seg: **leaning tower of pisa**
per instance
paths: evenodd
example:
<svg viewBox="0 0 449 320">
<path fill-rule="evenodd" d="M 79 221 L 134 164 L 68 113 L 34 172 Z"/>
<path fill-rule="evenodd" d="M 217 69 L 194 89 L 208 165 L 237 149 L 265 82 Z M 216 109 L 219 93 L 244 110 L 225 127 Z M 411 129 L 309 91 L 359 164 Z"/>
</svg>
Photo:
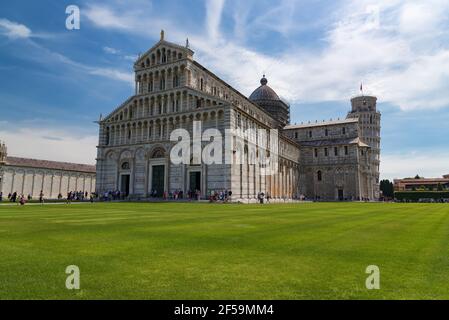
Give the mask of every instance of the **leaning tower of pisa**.
<svg viewBox="0 0 449 320">
<path fill-rule="evenodd" d="M 5 143 L 1 141 L 0 142 L 0 164 L 4 164 L 6 163 L 7 153 L 7 148 Z"/>
<path fill-rule="evenodd" d="M 379 188 L 380 146 L 381 114 L 377 109 L 377 98 L 374 96 L 359 95 L 351 99 L 352 110 L 348 114 L 348 118 L 359 118 L 360 135 L 360 139 L 371 147 L 371 159 L 370 164 L 372 189 L 374 198 L 378 200 L 380 195 Z"/>
</svg>

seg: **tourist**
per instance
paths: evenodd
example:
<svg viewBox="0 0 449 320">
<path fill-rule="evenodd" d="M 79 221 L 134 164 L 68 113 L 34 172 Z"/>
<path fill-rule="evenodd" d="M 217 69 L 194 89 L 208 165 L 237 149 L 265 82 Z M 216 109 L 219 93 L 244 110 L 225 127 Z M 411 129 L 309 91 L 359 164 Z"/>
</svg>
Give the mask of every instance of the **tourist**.
<svg viewBox="0 0 449 320">
<path fill-rule="evenodd" d="M 42 189 L 39 196 L 39 202 L 40 204 L 44 204 L 44 194 Z"/>
</svg>

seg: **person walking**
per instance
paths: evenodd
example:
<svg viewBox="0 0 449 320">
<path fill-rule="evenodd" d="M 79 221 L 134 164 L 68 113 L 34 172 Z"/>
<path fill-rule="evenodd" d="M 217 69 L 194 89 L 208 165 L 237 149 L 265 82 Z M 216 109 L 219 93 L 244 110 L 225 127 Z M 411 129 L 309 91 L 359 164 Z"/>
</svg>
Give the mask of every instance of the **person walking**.
<svg viewBox="0 0 449 320">
<path fill-rule="evenodd" d="M 39 202 L 40 204 L 44 204 L 44 194 L 42 189 L 39 196 Z"/>
</svg>

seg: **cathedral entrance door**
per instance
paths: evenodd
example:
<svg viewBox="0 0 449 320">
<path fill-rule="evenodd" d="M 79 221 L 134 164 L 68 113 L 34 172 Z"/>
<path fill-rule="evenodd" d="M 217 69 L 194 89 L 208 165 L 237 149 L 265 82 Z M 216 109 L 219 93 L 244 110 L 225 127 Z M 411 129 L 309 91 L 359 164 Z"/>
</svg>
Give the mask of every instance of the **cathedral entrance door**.
<svg viewBox="0 0 449 320">
<path fill-rule="evenodd" d="M 344 199 L 343 189 L 338 189 L 338 199 L 339 201 L 343 201 Z"/>
<path fill-rule="evenodd" d="M 129 194 L 130 188 L 130 175 L 128 174 L 124 174 L 126 175 L 121 175 L 121 185 L 120 192 L 126 196 L 130 195 Z"/>
<path fill-rule="evenodd" d="M 194 191 L 198 190 L 201 191 L 201 172 L 197 171 L 199 172 L 190 172 L 189 179 L 189 190 Z"/>
<path fill-rule="evenodd" d="M 163 165 L 154 165 L 156 166 L 152 166 L 152 191 L 156 190 L 156 196 L 158 197 L 162 197 L 165 190 L 164 191 L 165 173 L 165 166 Z"/>
</svg>

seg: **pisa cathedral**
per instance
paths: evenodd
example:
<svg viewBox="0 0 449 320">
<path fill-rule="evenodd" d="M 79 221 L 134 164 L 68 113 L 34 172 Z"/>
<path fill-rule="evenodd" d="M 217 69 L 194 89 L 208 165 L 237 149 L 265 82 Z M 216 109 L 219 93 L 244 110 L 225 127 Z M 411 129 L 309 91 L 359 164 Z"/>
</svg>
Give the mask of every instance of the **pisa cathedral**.
<svg viewBox="0 0 449 320">
<path fill-rule="evenodd" d="M 213 192 L 227 190 L 232 191 L 232 201 L 255 202 L 260 193 L 268 194 L 274 202 L 300 198 L 326 200 L 375 200 L 379 198 L 380 115 L 376 107 L 376 96 L 358 96 L 351 99 L 351 108 L 345 119 L 296 125 L 290 124 L 290 106 L 277 95 L 264 76 L 260 81 L 260 85 L 248 98 L 196 61 L 187 41 L 184 46 L 165 41 L 162 31 L 161 40 L 135 61 L 135 93 L 99 122 L 99 142 L 97 154 L 97 193 L 118 190 L 133 197 L 145 198 L 152 194 L 163 195 L 181 191 L 185 194 L 195 190 L 205 199 Z M 207 164 L 193 162 L 175 165 L 170 158 L 170 152 L 175 144 L 170 138 L 170 133 L 175 129 L 184 129 L 193 134 L 194 121 L 201 121 L 202 130 L 214 128 L 222 132 L 231 128 L 238 139 L 239 132 L 249 129 L 279 129 L 277 148 L 278 159 L 274 174 L 265 175 L 262 166 L 249 160 L 260 152 L 258 148 L 249 148 L 246 141 L 243 150 L 234 139 L 230 144 L 233 153 L 242 155 L 243 163 L 221 163 Z M 270 152 L 271 143 L 261 146 Z"/>
</svg>

